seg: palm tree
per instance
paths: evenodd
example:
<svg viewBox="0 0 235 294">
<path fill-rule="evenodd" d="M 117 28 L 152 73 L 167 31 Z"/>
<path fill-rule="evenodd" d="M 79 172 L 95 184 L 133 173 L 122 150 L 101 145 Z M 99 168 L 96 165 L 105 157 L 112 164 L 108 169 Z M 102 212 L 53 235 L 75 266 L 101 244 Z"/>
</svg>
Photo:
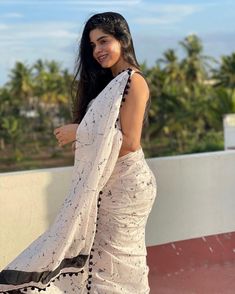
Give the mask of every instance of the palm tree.
<svg viewBox="0 0 235 294">
<path fill-rule="evenodd" d="M 10 80 L 7 84 L 7 86 L 9 86 L 11 94 L 21 100 L 23 106 L 27 109 L 30 105 L 30 98 L 32 94 L 33 89 L 32 88 L 32 69 L 26 65 L 25 65 L 21 62 L 16 62 L 15 66 L 11 71 L 9 76 Z"/>
<path fill-rule="evenodd" d="M 207 70 L 212 67 L 208 61 L 212 62 L 216 62 L 215 59 L 209 56 L 206 56 L 202 54 L 203 50 L 203 46 L 201 41 L 197 35 L 193 34 L 188 36 L 184 39 L 185 40 L 179 42 L 179 43 L 185 52 L 186 53 L 186 57 L 182 60 L 181 65 L 181 67 L 185 74 L 185 79 L 187 83 L 190 86 L 192 86 L 196 83 L 194 82 L 201 83 L 207 78 L 208 78 L 208 72 Z"/>
<path fill-rule="evenodd" d="M 183 60 L 179 60 L 174 49 L 168 49 L 163 55 L 163 57 L 157 60 L 155 69 L 154 67 L 150 73 L 151 87 L 151 91 L 153 98 L 150 114 L 150 125 L 147 131 L 150 141 L 155 142 L 154 138 L 157 137 L 159 142 L 165 142 L 165 148 L 172 152 L 184 153 L 197 143 L 204 134 L 209 125 L 208 110 L 208 87 L 203 83 L 208 74 L 207 69 L 209 66 L 207 62 L 210 58 L 202 54 L 203 48 L 201 42 L 197 36 L 193 35 L 187 37 L 180 43 L 186 52 L 186 56 Z"/>
<path fill-rule="evenodd" d="M 223 86 L 231 90 L 231 97 L 235 96 L 234 95 L 235 87 L 235 52 L 228 56 L 222 56 L 221 60 L 222 60 L 220 68 L 218 70 L 214 70 L 214 77 L 220 81 L 214 86 Z"/>
<path fill-rule="evenodd" d="M 168 85 L 171 84 L 171 86 L 176 83 L 181 82 L 183 79 L 183 75 L 180 66 L 179 61 L 174 49 L 169 49 L 163 53 L 164 58 L 159 58 L 157 61 L 157 65 L 158 63 L 161 67 L 161 64 L 164 64 L 164 71 L 166 75 L 166 82 Z"/>
<path fill-rule="evenodd" d="M 40 59 L 38 59 L 32 67 L 32 68 L 34 71 L 34 93 L 35 95 L 40 97 L 46 92 L 47 88 L 47 75 L 44 62 Z"/>
</svg>

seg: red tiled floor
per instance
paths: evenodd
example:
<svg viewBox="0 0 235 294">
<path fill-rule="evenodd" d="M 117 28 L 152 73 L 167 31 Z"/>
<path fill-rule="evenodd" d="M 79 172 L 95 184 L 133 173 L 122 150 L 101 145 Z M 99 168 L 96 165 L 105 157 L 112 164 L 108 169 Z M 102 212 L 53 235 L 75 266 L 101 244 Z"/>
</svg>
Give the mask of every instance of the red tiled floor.
<svg viewBox="0 0 235 294">
<path fill-rule="evenodd" d="M 235 294 L 235 232 L 223 234 L 176 242 L 153 246 L 147 248 L 148 253 L 147 260 L 150 268 L 149 279 L 151 294 Z"/>
</svg>

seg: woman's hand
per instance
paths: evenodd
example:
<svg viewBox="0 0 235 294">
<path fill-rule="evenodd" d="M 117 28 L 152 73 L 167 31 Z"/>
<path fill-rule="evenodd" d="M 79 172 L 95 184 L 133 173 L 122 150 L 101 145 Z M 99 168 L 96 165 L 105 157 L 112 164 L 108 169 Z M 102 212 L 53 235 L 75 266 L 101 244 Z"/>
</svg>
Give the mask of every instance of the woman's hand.
<svg viewBox="0 0 235 294">
<path fill-rule="evenodd" d="M 54 131 L 54 135 L 55 135 L 58 141 L 60 147 L 61 146 L 65 145 L 76 140 L 76 133 L 78 126 L 78 124 L 68 124 L 66 125 L 65 125 L 55 129 Z"/>
</svg>

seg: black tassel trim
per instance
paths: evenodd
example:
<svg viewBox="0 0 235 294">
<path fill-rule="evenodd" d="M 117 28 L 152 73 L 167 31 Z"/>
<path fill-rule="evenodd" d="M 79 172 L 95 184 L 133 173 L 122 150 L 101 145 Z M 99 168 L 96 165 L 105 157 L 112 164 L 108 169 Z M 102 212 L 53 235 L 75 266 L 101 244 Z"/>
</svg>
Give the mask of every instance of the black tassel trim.
<svg viewBox="0 0 235 294">
<path fill-rule="evenodd" d="M 127 81 L 127 83 L 124 90 L 122 100 L 122 102 L 125 102 L 126 98 L 124 96 L 128 94 L 129 91 L 128 91 L 130 88 L 130 84 L 131 80 L 130 75 L 131 77 L 132 70 L 130 67 L 128 70 L 129 77 Z"/>
<path fill-rule="evenodd" d="M 118 72 L 117 76 L 118 75 L 122 73 L 127 70 L 128 70 L 128 74 L 130 74 L 132 70 L 131 68 L 126 68 L 128 69 L 123 69 L 122 71 Z"/>
<path fill-rule="evenodd" d="M 133 70 L 134 69 L 128 68 L 126 69 L 125 69 L 119 72 L 118 75 L 123 72 L 127 70 L 128 70 L 128 73 L 129 77 L 127 81 L 127 83 L 124 89 L 123 96 L 122 94 L 122 99 L 121 103 L 120 108 L 122 107 L 124 101 L 125 103 L 126 99 L 124 96 L 128 94 L 128 91 L 130 87 L 131 77 L 130 77 Z M 119 119 L 118 117 L 115 122 L 115 123 L 114 127 L 117 128 L 118 124 L 116 123 L 120 120 Z"/>
<path fill-rule="evenodd" d="M 92 281 L 91 282 L 92 278 L 92 265 L 94 264 L 92 260 L 93 258 L 93 254 L 91 254 L 95 251 L 94 250 L 93 245 L 94 247 L 94 241 L 91 249 L 91 251 L 92 253 L 90 253 L 89 258 L 89 273 L 87 281 L 86 287 L 88 291 L 87 290 L 87 294 L 90 294 L 90 292 Z M 97 234 L 98 230 L 97 229 L 98 225 L 99 213 L 99 209 L 101 201 L 101 196 L 99 196 L 103 194 L 103 191 L 100 191 L 99 194 L 97 204 L 98 209 L 97 210 L 96 227 L 95 233 L 96 232 Z"/>
</svg>

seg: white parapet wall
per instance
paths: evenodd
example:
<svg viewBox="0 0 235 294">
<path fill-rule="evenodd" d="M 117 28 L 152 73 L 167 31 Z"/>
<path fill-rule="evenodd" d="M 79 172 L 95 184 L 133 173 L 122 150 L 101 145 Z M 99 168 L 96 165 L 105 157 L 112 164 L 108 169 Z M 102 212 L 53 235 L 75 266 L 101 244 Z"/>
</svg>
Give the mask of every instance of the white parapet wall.
<svg viewBox="0 0 235 294">
<path fill-rule="evenodd" d="M 235 231 L 235 151 L 223 151 L 218 152 L 145 159 L 156 176 L 158 188 L 157 197 L 148 220 L 146 235 L 146 244 L 149 246 L 222 233 Z M 5 173 L 0 174 L 0 271 L 35 239 L 47 229 L 53 221 L 61 205 L 69 190 L 72 167 L 64 167 L 29 171 Z"/>
</svg>

